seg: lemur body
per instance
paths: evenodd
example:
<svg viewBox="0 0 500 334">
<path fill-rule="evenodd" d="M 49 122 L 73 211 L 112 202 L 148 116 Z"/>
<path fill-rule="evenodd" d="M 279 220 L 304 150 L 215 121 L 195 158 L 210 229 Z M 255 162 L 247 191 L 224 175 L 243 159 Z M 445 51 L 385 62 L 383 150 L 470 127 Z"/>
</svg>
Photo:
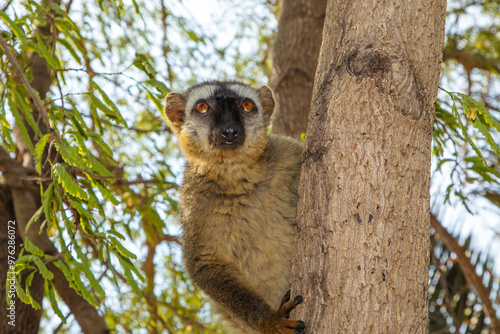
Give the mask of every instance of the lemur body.
<svg viewBox="0 0 500 334">
<path fill-rule="evenodd" d="M 302 333 L 304 322 L 285 319 L 285 315 L 303 300 L 298 295 L 293 301 L 284 296 L 289 288 L 294 228 L 296 214 L 297 192 L 302 144 L 292 139 L 266 134 L 274 104 L 271 91 L 265 86 L 257 90 L 239 82 L 224 82 L 214 81 L 194 86 L 184 94 L 172 93 L 167 96 L 165 113 L 178 137 L 179 144 L 187 160 L 181 192 L 181 221 L 183 232 L 183 256 L 187 271 L 191 278 L 211 299 L 214 305 L 233 329 L 239 333 Z"/>
</svg>

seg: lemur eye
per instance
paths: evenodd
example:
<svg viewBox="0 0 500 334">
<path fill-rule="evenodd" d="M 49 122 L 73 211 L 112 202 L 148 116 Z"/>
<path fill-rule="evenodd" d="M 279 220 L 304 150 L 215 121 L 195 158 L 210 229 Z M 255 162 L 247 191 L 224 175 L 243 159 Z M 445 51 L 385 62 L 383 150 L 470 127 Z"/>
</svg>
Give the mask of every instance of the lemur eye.
<svg viewBox="0 0 500 334">
<path fill-rule="evenodd" d="M 206 113 L 208 109 L 208 104 L 205 102 L 200 102 L 195 105 L 195 110 L 200 113 Z"/>
<path fill-rule="evenodd" d="M 242 103 L 242 108 L 246 111 L 253 111 L 254 109 L 254 104 L 250 101 L 247 100 Z"/>
</svg>

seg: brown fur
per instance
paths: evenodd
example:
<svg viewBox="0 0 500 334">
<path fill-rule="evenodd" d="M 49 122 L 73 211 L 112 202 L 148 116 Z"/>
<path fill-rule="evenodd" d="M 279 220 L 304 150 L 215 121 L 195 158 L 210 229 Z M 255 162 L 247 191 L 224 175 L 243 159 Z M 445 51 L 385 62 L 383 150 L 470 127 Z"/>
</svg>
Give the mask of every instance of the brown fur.
<svg viewBox="0 0 500 334">
<path fill-rule="evenodd" d="M 182 125 L 183 121 L 184 109 L 185 109 L 186 99 L 184 94 L 174 93 L 169 93 L 166 98 L 166 106 L 164 110 L 165 115 L 170 121 L 172 126 L 176 131 Z"/>
<path fill-rule="evenodd" d="M 183 232 L 183 255 L 187 272 L 195 283 L 210 296 L 215 307 L 236 333 L 295 333 L 290 328 L 280 329 L 282 315 L 278 315 L 282 299 L 289 287 L 294 227 L 296 215 L 297 192 L 302 144 L 292 139 L 267 134 L 267 128 L 274 104 L 271 91 L 266 87 L 258 90 L 262 110 L 258 117 L 245 125 L 245 131 L 252 135 L 247 137 L 243 145 L 233 150 L 220 150 L 208 146 L 200 139 L 201 125 L 191 118 L 188 110 L 183 110 L 182 102 L 187 98 L 181 94 L 167 96 L 166 115 L 175 127 L 180 146 L 187 159 L 183 183 L 181 189 L 181 220 Z M 180 118 L 183 124 L 178 124 Z"/>
</svg>

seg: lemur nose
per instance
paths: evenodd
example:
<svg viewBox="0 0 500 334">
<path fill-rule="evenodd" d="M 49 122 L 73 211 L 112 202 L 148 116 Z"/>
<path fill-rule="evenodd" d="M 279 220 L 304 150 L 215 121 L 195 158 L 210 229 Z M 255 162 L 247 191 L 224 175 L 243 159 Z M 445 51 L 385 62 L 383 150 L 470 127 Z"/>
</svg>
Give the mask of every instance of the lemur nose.
<svg viewBox="0 0 500 334">
<path fill-rule="evenodd" d="M 239 131 L 231 127 L 227 127 L 229 128 L 223 128 L 219 129 L 219 131 L 221 135 L 225 140 L 229 141 L 233 141 L 238 135 Z"/>
</svg>

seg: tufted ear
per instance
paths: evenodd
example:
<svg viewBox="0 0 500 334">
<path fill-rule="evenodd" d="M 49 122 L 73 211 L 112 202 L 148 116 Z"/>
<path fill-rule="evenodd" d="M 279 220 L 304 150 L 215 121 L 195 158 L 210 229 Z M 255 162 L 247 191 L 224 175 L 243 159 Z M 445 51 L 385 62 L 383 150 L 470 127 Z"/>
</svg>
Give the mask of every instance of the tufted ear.
<svg viewBox="0 0 500 334">
<path fill-rule="evenodd" d="M 268 119 L 270 119 L 275 107 L 275 101 L 273 97 L 273 94 L 270 88 L 266 86 L 262 86 L 257 90 L 259 95 L 260 100 L 264 110 L 264 117 Z"/>
<path fill-rule="evenodd" d="M 170 124 L 175 133 L 179 132 L 180 128 L 184 122 L 186 102 L 186 95 L 179 93 L 169 93 L 165 100 L 166 104 L 164 109 L 164 113 Z"/>
</svg>

